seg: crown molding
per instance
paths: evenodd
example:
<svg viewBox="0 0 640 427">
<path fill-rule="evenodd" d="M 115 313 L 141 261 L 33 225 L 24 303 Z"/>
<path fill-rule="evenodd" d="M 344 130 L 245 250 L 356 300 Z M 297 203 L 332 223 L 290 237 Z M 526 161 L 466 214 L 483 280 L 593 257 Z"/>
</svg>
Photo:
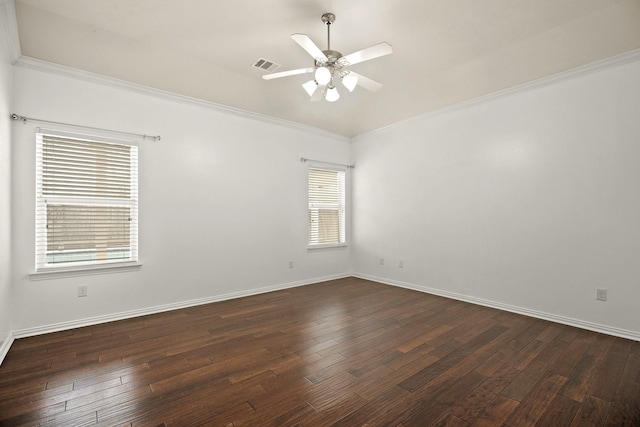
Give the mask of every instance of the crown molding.
<svg viewBox="0 0 640 427">
<path fill-rule="evenodd" d="M 93 83 L 109 87 L 184 104 L 190 105 L 267 123 L 315 134 L 349 143 L 352 138 L 311 126 L 298 123 L 213 102 L 146 86 L 66 66 L 21 55 L 13 62 L 14 66 Z"/>
<path fill-rule="evenodd" d="M 9 54 L 10 63 L 15 64 L 17 60 L 21 57 L 21 52 L 20 47 L 16 13 L 14 0 L 0 0 L 0 11 L 4 24 Z"/>
<path fill-rule="evenodd" d="M 564 71 L 505 89 L 484 95 L 433 111 L 409 118 L 377 129 L 353 136 L 351 140 L 355 142 L 359 139 L 373 135 L 386 133 L 414 123 L 430 119 L 437 116 L 448 113 L 466 109 L 512 95 L 546 87 L 565 81 L 569 81 L 578 77 L 595 73 L 611 68 L 635 62 L 640 61 L 640 49 L 636 49 L 618 55 Z"/>
</svg>

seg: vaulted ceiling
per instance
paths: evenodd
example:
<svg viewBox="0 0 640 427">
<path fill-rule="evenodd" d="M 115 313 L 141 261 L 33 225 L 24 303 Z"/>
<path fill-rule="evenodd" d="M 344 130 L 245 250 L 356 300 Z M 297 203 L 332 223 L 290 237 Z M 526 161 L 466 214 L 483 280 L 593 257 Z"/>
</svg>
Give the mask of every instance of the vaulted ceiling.
<svg viewBox="0 0 640 427">
<path fill-rule="evenodd" d="M 438 109 L 640 48 L 640 0 L 232 0 L 15 0 L 22 55 L 232 107 L 320 128 L 347 136 L 353 136 Z M 326 28 L 319 17 L 326 12 L 333 12 L 337 18 L 331 29 L 331 48 L 347 54 L 386 40 L 393 46 L 394 54 L 352 66 L 352 70 L 385 84 L 381 91 L 373 93 L 359 87 L 352 94 L 341 88 L 342 96 L 336 103 L 312 102 L 301 86 L 310 76 L 301 75 L 268 81 L 260 77 L 267 72 L 251 67 L 259 57 L 282 64 L 278 71 L 313 66 L 312 58 L 289 37 L 294 33 L 305 33 L 322 49 L 326 49 Z"/>
</svg>

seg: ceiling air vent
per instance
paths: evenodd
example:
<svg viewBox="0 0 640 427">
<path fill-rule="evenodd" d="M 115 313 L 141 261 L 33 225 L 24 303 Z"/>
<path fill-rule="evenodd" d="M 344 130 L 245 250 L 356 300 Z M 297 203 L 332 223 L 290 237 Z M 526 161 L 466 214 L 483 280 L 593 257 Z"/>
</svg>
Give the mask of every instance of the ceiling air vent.
<svg viewBox="0 0 640 427">
<path fill-rule="evenodd" d="M 280 67 L 280 64 L 278 64 L 263 58 L 260 58 L 254 62 L 252 66 L 259 69 L 270 72 L 274 71 Z"/>
</svg>

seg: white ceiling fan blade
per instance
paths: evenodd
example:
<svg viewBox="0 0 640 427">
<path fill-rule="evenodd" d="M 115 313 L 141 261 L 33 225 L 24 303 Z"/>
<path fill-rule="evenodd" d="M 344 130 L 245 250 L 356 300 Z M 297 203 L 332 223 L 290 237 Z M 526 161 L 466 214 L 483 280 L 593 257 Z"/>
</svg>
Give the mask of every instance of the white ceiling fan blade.
<svg viewBox="0 0 640 427">
<path fill-rule="evenodd" d="M 358 79 L 356 84 L 364 88 L 373 92 L 379 91 L 383 86 L 382 84 L 374 80 L 357 73 L 350 71 L 350 75 L 355 75 Z"/>
<path fill-rule="evenodd" d="M 298 69 L 285 71 L 274 73 L 263 75 L 262 78 L 266 80 L 290 76 L 301 74 L 310 73 L 314 71 L 314 68 L 301 68 L 303 69 Z"/>
<path fill-rule="evenodd" d="M 310 55 L 315 59 L 320 59 L 327 62 L 327 57 L 307 35 L 303 34 L 296 34 L 291 34 L 291 38 L 303 48 Z"/>
<path fill-rule="evenodd" d="M 324 97 L 324 93 L 327 86 L 328 85 L 318 85 L 316 89 L 310 99 L 313 102 L 322 100 Z"/>
<path fill-rule="evenodd" d="M 390 54 L 392 53 L 392 46 L 386 42 L 383 42 L 378 44 L 361 50 L 350 54 L 343 57 L 351 65 Z"/>
</svg>

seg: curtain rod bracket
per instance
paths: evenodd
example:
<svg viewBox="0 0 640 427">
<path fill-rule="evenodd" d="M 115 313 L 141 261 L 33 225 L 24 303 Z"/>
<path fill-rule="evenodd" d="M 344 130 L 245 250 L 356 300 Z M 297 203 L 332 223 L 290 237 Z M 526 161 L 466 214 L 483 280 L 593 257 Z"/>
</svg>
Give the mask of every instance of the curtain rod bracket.
<svg viewBox="0 0 640 427">
<path fill-rule="evenodd" d="M 18 115 L 14 113 L 10 116 L 12 120 L 21 120 L 22 122 L 26 124 L 27 120 L 28 119 L 24 116 L 18 116 Z"/>
</svg>

